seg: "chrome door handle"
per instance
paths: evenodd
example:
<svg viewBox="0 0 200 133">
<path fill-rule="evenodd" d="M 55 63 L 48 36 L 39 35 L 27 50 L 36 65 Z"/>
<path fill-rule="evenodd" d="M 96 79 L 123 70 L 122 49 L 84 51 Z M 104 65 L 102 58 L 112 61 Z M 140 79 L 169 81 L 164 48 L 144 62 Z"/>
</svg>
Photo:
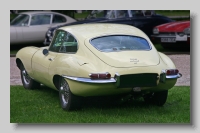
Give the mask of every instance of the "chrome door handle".
<svg viewBox="0 0 200 133">
<path fill-rule="evenodd" d="M 53 58 L 49 58 L 50 61 L 53 61 Z"/>
</svg>

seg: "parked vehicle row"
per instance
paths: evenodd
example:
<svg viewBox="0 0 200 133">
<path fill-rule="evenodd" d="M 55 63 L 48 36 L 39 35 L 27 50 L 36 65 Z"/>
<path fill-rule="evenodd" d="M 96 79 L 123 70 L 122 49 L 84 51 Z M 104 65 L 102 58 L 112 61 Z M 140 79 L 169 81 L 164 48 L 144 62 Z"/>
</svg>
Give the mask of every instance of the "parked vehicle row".
<svg viewBox="0 0 200 133">
<path fill-rule="evenodd" d="M 143 31 L 133 26 L 118 24 L 81 24 L 62 27 L 56 30 L 52 39 L 52 43 L 48 46 L 39 48 L 32 46 L 26 47 L 19 50 L 16 56 L 16 63 L 21 72 L 21 78 L 24 88 L 29 89 L 39 88 L 41 83 L 42 84 L 59 91 L 59 96 L 61 107 L 65 110 L 73 110 L 81 107 L 82 98 L 91 96 L 132 95 L 134 98 L 143 97 L 144 101 L 148 103 L 154 103 L 160 106 L 164 105 L 168 96 L 168 90 L 174 86 L 178 78 L 182 76 L 175 66 L 171 59 L 163 53 L 158 52 L 150 40 Z"/>
<path fill-rule="evenodd" d="M 10 45 L 22 44 L 29 43 L 43 43 L 44 41 L 45 35 L 47 31 L 49 28 L 73 22 L 77 21 L 76 20 L 70 17 L 59 13 L 48 11 L 33 11 L 29 12 L 25 12 L 19 13 L 17 17 L 12 20 L 10 24 Z"/>
<path fill-rule="evenodd" d="M 66 24 L 50 28 L 49 29 L 46 34 L 46 36 L 44 42 L 45 45 L 49 45 L 52 40 L 53 35 L 55 30 L 63 26 L 67 26 L 79 24 L 94 23 L 110 23 L 125 24 L 133 26 L 138 28 L 141 30 L 149 37 L 153 34 L 153 28 L 158 25 L 174 21 L 169 18 L 161 15 L 155 14 L 156 13 L 152 10 L 94 10 L 85 18 L 87 19 L 67 24 Z"/>
<path fill-rule="evenodd" d="M 19 13 L 15 19 L 11 21 L 10 28 L 10 45 L 24 44 L 29 43 L 44 43 L 45 45 L 49 45 L 56 30 L 61 27 L 66 26 L 81 24 L 92 23 L 115 23 L 131 25 L 136 27 L 140 29 L 150 38 L 153 43 L 159 43 L 165 48 L 175 47 L 178 46 L 185 47 L 190 47 L 190 21 L 179 21 L 175 22 L 167 17 L 155 14 L 154 10 L 93 10 L 86 18 L 85 20 L 78 21 L 68 16 L 58 13 L 50 11 L 37 11 L 25 12 Z"/>
</svg>

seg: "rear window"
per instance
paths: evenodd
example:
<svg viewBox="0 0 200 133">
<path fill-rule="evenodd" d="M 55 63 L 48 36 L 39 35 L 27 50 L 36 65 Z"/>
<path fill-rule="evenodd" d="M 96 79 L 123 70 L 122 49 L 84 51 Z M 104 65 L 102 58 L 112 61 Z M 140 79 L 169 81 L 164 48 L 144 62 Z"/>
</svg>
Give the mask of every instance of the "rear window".
<svg viewBox="0 0 200 133">
<path fill-rule="evenodd" d="M 140 50 L 150 50 L 151 48 L 147 40 L 143 38 L 134 36 L 122 35 L 113 35 L 111 36 L 106 36 L 100 37 L 93 39 L 92 39 L 90 43 L 98 50 L 104 52 L 108 52 L 123 51 Z"/>
</svg>

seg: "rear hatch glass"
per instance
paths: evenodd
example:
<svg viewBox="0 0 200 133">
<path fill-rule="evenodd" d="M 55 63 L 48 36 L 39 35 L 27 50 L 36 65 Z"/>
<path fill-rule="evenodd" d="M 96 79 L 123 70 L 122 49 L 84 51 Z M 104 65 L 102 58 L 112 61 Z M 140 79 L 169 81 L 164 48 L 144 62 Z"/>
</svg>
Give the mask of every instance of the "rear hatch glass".
<svg viewBox="0 0 200 133">
<path fill-rule="evenodd" d="M 104 62 L 111 66 L 116 67 L 125 67 L 144 66 L 156 65 L 159 63 L 159 59 L 157 51 L 156 51 L 154 47 L 153 49 L 146 39 L 140 37 L 127 35 L 112 35 L 108 36 L 103 36 L 89 40 L 88 39 L 89 42 L 86 41 L 86 46 L 97 56 Z"/>
</svg>

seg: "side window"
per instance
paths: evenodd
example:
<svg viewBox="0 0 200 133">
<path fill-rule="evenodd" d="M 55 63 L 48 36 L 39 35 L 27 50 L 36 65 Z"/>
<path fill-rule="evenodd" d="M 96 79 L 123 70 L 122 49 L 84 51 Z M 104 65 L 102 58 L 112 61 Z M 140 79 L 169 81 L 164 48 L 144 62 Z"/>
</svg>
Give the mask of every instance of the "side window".
<svg viewBox="0 0 200 133">
<path fill-rule="evenodd" d="M 31 18 L 30 26 L 31 25 L 39 25 L 50 24 L 51 15 L 45 15 L 47 14 L 43 15 L 33 15 Z"/>
<path fill-rule="evenodd" d="M 142 10 L 131 10 L 132 16 L 144 16 L 144 14 Z"/>
<path fill-rule="evenodd" d="M 53 23 L 63 23 L 67 21 L 65 17 L 58 15 L 54 15 L 53 18 Z"/>
<path fill-rule="evenodd" d="M 118 10 L 116 11 L 117 13 L 117 18 L 121 18 L 128 17 L 128 13 L 127 10 Z"/>
<path fill-rule="evenodd" d="M 147 16 L 152 16 L 153 15 L 153 11 L 149 10 L 144 10 L 144 15 Z"/>
<path fill-rule="evenodd" d="M 77 40 L 69 33 L 68 32 L 64 39 L 62 47 L 61 47 L 59 52 L 63 53 L 72 52 L 73 52 L 73 53 L 77 51 L 78 47 L 77 49 Z"/>
<path fill-rule="evenodd" d="M 66 32 L 65 31 L 57 30 L 52 42 L 50 48 L 49 46 L 49 51 L 55 52 L 59 52 L 62 45 L 66 36 Z"/>
<path fill-rule="evenodd" d="M 111 10 L 110 19 L 114 19 L 115 17 L 115 13 L 116 12 L 112 11 Z"/>
<path fill-rule="evenodd" d="M 64 53 L 73 52 L 73 53 L 77 51 L 78 47 L 77 49 L 77 41 L 71 34 L 61 30 L 57 30 L 54 37 L 50 47 L 49 46 L 49 51 L 56 52 Z"/>
</svg>

